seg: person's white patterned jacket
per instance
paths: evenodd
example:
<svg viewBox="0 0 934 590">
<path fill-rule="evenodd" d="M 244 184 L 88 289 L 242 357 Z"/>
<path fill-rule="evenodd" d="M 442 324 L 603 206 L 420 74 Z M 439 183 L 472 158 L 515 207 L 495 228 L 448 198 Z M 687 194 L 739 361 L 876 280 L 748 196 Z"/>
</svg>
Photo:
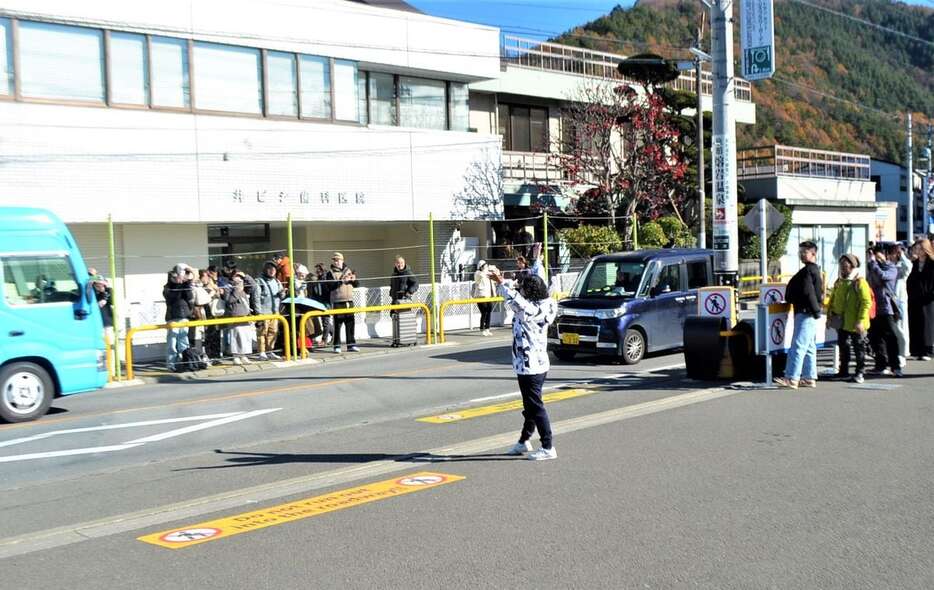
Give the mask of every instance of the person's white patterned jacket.
<svg viewBox="0 0 934 590">
<path fill-rule="evenodd" d="M 513 368 L 518 375 L 535 375 L 545 373 L 551 368 L 547 348 L 547 336 L 548 326 L 555 320 L 557 313 L 557 303 L 551 296 L 536 302 L 529 301 L 510 286 L 503 283 L 498 286 L 498 294 L 504 298 L 505 304 L 514 312 L 513 325 L 513 341 L 512 350 Z"/>
</svg>

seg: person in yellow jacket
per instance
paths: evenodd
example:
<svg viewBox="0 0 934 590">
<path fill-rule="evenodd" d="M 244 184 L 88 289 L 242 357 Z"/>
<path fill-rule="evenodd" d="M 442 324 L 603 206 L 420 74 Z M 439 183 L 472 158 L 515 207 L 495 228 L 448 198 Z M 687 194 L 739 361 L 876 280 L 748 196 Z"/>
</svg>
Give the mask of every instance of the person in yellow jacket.
<svg viewBox="0 0 934 590">
<path fill-rule="evenodd" d="M 849 379 L 850 349 L 855 356 L 855 372 L 850 382 L 863 383 L 866 354 L 866 334 L 869 328 L 872 297 L 868 282 L 858 274 L 859 260 L 854 254 L 844 254 L 839 261 L 839 277 L 832 289 L 829 306 L 829 324 L 839 323 L 837 330 L 837 342 L 840 354 L 840 367 L 837 377 L 843 379 Z"/>
</svg>

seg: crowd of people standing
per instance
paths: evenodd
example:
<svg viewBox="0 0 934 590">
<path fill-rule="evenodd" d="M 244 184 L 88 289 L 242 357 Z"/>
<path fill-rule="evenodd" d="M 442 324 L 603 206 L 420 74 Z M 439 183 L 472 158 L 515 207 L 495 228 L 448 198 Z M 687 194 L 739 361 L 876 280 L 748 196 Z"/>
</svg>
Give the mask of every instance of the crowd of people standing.
<svg viewBox="0 0 934 590">
<path fill-rule="evenodd" d="M 840 274 L 829 296 L 827 325 L 836 330 L 841 362 L 836 377 L 862 384 L 867 374 L 901 377 L 909 360 L 930 361 L 934 356 L 934 246 L 929 238 L 915 240 L 906 253 L 901 243 L 873 244 L 866 253 L 866 277 L 859 277 L 860 259 L 853 253 L 844 254 L 839 261 Z M 817 246 L 812 241 L 799 244 L 799 256 L 803 266 L 790 280 L 786 289 L 786 300 L 794 309 L 794 337 L 789 351 L 784 375 L 774 380 L 780 387 L 816 387 L 817 376 L 816 353 L 816 324 L 824 309 L 822 275 L 816 263 Z M 874 367 L 866 371 L 866 358 L 871 354 Z M 851 358 L 856 362 L 850 373 Z"/>
</svg>

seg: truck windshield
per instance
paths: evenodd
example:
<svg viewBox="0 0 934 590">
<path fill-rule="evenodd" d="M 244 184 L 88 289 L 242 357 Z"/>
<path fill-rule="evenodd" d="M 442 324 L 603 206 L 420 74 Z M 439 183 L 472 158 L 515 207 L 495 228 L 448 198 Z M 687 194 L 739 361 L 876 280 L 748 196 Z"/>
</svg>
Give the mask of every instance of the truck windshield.
<svg viewBox="0 0 934 590">
<path fill-rule="evenodd" d="M 644 262 L 626 261 L 594 261 L 584 271 L 575 284 L 570 297 L 581 298 L 604 298 L 608 297 L 631 298 L 637 295 L 646 266 Z"/>
</svg>

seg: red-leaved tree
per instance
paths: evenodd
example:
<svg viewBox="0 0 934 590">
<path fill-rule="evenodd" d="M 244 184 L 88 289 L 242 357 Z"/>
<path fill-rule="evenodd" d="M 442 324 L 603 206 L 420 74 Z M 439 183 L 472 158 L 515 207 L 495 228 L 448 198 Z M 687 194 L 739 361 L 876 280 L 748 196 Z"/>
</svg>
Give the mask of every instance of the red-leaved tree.
<svg viewBox="0 0 934 590">
<path fill-rule="evenodd" d="M 611 224 L 621 229 L 625 242 L 632 243 L 635 215 L 652 219 L 670 212 L 681 218 L 681 210 L 685 197 L 691 194 L 690 187 L 684 187 L 687 164 L 680 132 L 673 120 L 674 115 L 663 98 L 651 85 L 643 92 L 627 84 L 616 85 L 607 82 L 589 81 L 582 85 L 562 114 L 565 130 L 560 153 L 555 157 L 569 182 L 584 190 L 578 199 L 576 213 L 583 217 L 601 213 L 609 217 Z"/>
</svg>

